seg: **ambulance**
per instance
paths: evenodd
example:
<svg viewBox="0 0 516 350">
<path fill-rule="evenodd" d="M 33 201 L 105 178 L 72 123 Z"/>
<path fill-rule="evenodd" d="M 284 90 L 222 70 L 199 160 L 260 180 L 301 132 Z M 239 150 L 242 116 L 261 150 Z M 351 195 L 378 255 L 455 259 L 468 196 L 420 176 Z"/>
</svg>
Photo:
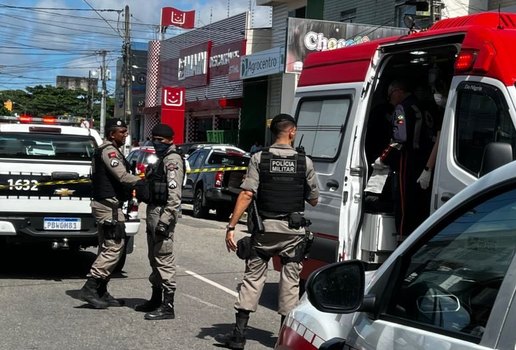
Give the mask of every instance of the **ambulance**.
<svg viewBox="0 0 516 350">
<path fill-rule="evenodd" d="M 427 30 L 309 55 L 305 61 L 296 92 L 294 111 L 298 124 L 297 139 L 303 138 L 302 146 L 313 160 L 321 193 L 318 206 L 305 209 L 316 239 L 304 267 L 303 279 L 315 270 L 308 280 L 305 293 L 300 303 L 287 317 L 280 332 L 276 349 L 515 349 L 515 229 L 516 187 L 514 162 L 516 146 L 516 65 L 512 62 L 516 52 L 516 13 L 482 13 L 474 15 L 441 20 Z M 378 119 L 376 112 L 386 102 L 389 83 L 399 78 L 408 81 L 422 106 L 430 106 L 445 97 L 435 165 L 428 199 L 421 197 L 409 206 L 427 205 L 432 214 L 412 233 L 401 240 L 396 229 L 394 214 L 388 204 L 371 206 L 368 190 L 372 173 L 370 149 L 380 148 L 382 140 L 375 128 Z"/>
<path fill-rule="evenodd" d="M 372 150 L 383 149 L 391 134 L 390 129 L 380 135 L 377 127 L 385 118 L 378 115 L 378 110 L 388 109 L 387 88 L 392 81 L 403 79 L 410 85 L 421 106 L 422 123 L 433 124 L 440 133 L 432 183 L 425 195 L 407 206 L 426 206 L 430 215 L 461 190 L 489 171 L 514 159 L 516 148 L 516 87 L 516 65 L 513 60 L 516 54 L 516 14 L 504 13 L 481 13 L 474 15 L 441 20 L 427 30 L 401 36 L 385 38 L 330 51 L 311 53 L 305 60 L 296 91 L 293 110 L 298 126 L 296 140 L 301 140 L 307 155 L 313 160 L 320 192 L 319 204 L 315 207 L 307 206 L 305 216 L 313 222 L 310 228 L 315 237 L 309 257 L 305 261 L 301 279 L 306 279 L 312 271 L 329 263 L 353 259 L 360 259 L 376 269 L 406 237 L 401 237 L 396 228 L 392 202 L 376 198 L 367 191 L 376 156 L 371 156 Z M 439 110 L 435 104 L 447 100 Z"/>
</svg>

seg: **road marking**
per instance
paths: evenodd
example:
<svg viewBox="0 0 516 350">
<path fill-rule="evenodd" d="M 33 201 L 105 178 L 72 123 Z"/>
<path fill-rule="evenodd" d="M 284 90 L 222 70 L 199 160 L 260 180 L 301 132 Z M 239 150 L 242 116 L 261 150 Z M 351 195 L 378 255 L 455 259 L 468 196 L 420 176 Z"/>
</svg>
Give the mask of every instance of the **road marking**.
<svg viewBox="0 0 516 350">
<path fill-rule="evenodd" d="M 194 277 L 215 287 L 235 297 L 238 297 L 238 293 L 215 282 L 197 274 L 191 271 L 185 270 L 185 272 L 193 277 Z"/>
<path fill-rule="evenodd" d="M 186 297 L 198 302 L 206 305 L 212 307 L 222 310 L 225 310 L 225 308 L 219 306 L 205 301 L 199 298 L 195 297 L 192 296 L 188 294 L 182 293 Z"/>
</svg>

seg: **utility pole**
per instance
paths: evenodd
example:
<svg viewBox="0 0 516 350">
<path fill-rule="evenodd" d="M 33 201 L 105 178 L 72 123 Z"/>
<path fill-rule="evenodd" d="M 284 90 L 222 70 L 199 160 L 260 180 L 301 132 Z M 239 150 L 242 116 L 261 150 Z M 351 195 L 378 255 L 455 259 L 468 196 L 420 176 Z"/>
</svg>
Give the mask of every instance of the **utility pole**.
<svg viewBox="0 0 516 350">
<path fill-rule="evenodd" d="M 431 27 L 434 23 L 434 0 L 429 0 L 430 10 L 430 25 Z"/>
<path fill-rule="evenodd" d="M 104 138 L 104 131 L 106 119 L 106 93 L 107 87 L 106 80 L 107 76 L 106 71 L 107 71 L 106 64 L 106 53 L 108 53 L 104 50 L 99 53 L 102 55 L 102 65 L 100 69 L 100 73 L 102 84 L 101 94 L 100 129 L 100 133 L 102 138 Z"/>
<path fill-rule="evenodd" d="M 129 7 L 127 4 L 125 7 L 125 27 L 124 48 L 123 55 L 125 70 L 124 74 L 125 76 L 125 111 L 124 120 L 125 122 L 129 121 L 129 139 L 132 143 L 132 136 L 134 133 L 135 125 L 135 121 L 133 117 L 132 110 L 132 74 L 131 55 L 130 32 L 130 14 Z"/>
</svg>

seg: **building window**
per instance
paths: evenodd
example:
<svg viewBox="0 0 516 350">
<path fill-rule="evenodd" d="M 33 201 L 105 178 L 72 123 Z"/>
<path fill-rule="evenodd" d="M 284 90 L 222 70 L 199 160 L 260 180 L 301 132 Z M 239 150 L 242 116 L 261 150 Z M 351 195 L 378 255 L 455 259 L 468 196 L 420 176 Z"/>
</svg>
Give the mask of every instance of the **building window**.
<svg viewBox="0 0 516 350">
<path fill-rule="evenodd" d="M 355 21 L 356 17 L 356 8 L 340 12 L 340 17 L 339 21 L 342 22 L 351 23 Z"/>
<path fill-rule="evenodd" d="M 289 17 L 300 18 L 306 18 L 306 6 L 293 10 L 289 11 L 288 14 Z"/>
<path fill-rule="evenodd" d="M 405 5 L 403 1 L 402 3 L 396 5 L 395 8 L 395 26 L 405 28 L 406 26 L 404 23 L 404 19 L 405 15 L 411 15 L 415 17 L 416 13 L 416 7 L 413 5 Z"/>
</svg>

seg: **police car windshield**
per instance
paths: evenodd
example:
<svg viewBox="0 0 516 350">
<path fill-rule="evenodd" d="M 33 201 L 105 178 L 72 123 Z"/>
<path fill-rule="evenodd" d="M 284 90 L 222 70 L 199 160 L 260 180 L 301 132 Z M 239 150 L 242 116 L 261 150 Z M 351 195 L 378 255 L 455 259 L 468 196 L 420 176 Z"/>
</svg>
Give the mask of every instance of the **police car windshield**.
<svg viewBox="0 0 516 350">
<path fill-rule="evenodd" d="M 87 136 L 38 133 L 2 133 L 0 136 L 0 157 L 11 158 L 20 158 L 27 159 L 34 158 L 41 159 L 47 158 L 67 160 L 91 160 L 95 149 L 95 140 Z"/>
</svg>

